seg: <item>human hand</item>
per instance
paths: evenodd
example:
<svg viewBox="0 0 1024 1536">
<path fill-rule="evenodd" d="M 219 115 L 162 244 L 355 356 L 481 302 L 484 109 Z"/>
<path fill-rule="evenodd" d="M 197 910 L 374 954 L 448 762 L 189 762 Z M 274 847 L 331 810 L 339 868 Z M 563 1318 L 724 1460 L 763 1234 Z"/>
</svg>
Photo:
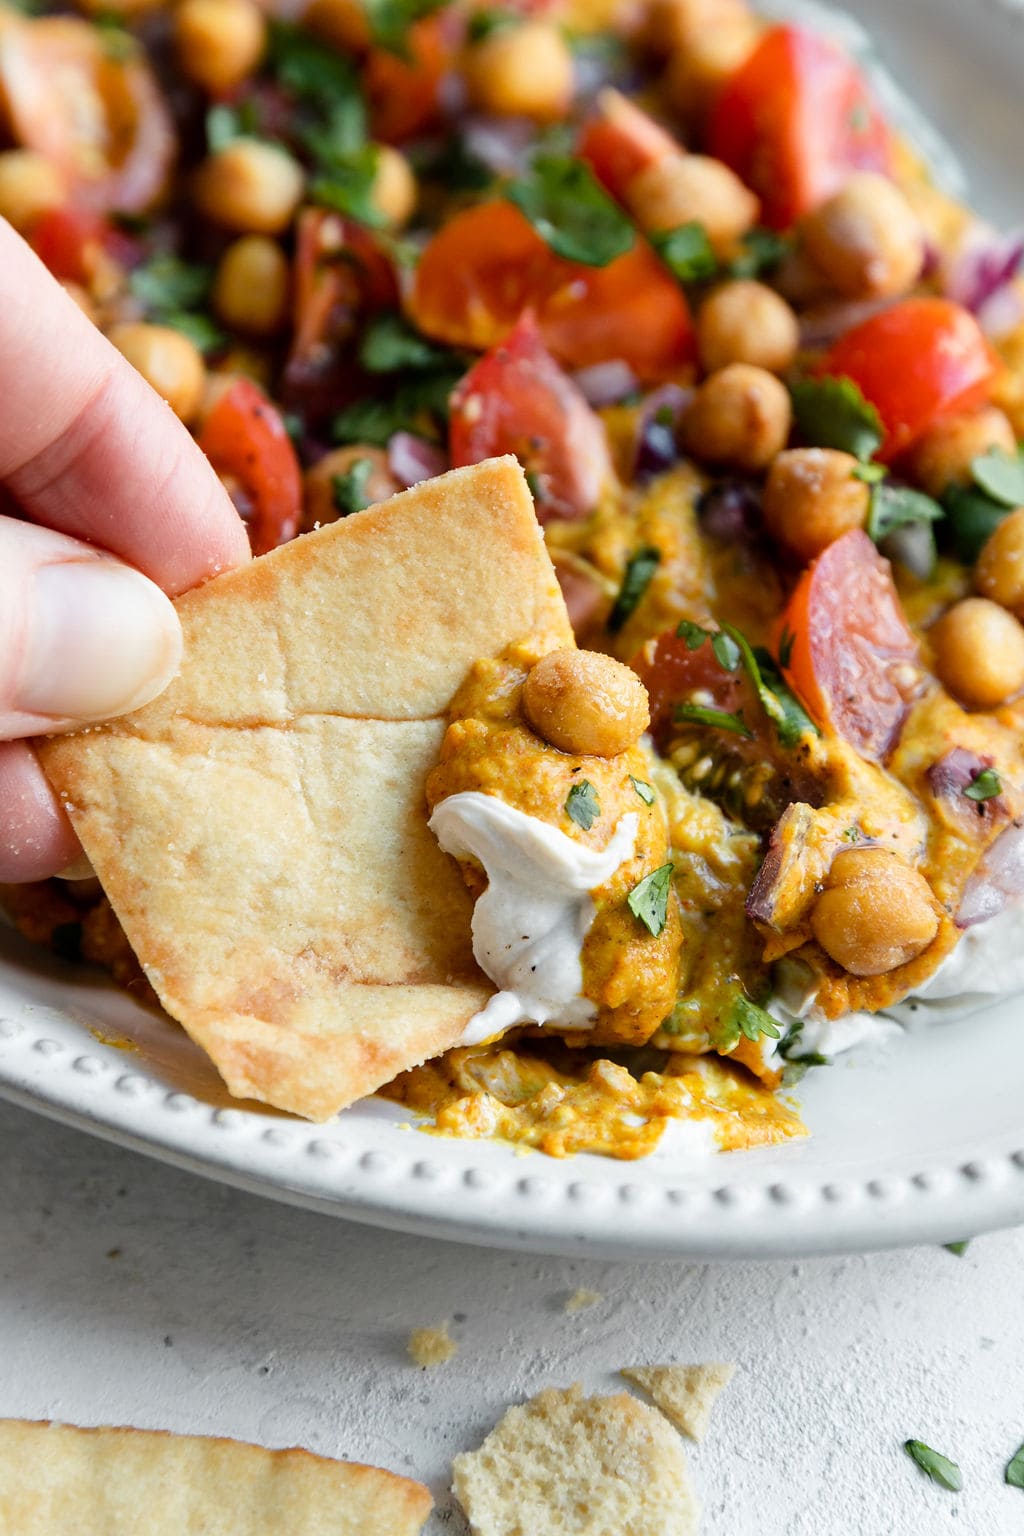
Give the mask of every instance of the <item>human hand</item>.
<svg viewBox="0 0 1024 1536">
<path fill-rule="evenodd" d="M 80 851 L 74 832 L 26 739 L 125 713 L 156 697 L 178 670 L 181 628 L 169 598 L 250 557 L 246 531 L 213 469 L 169 408 L 94 327 L 5 221 L 0 219 L 0 805 L 0 881 L 43 879 L 68 865 Z"/>
</svg>

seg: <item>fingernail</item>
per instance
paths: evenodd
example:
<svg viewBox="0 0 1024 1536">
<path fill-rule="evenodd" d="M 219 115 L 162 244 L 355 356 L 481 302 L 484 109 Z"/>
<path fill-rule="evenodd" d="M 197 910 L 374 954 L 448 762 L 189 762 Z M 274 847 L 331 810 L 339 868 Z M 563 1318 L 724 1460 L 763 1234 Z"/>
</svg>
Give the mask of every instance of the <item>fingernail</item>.
<svg viewBox="0 0 1024 1536">
<path fill-rule="evenodd" d="M 35 574 L 30 603 L 25 664 L 17 703 L 23 711 L 83 722 L 98 721 L 136 709 L 158 695 L 179 669 L 182 644 L 180 625 L 172 603 L 158 587 L 140 573 L 111 559 L 43 565 Z"/>
</svg>

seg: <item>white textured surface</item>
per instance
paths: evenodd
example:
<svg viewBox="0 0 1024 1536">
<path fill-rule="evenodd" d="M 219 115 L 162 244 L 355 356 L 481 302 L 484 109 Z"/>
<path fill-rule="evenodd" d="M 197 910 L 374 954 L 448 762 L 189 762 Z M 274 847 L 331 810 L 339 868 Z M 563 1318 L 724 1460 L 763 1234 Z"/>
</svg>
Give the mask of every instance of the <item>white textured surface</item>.
<svg viewBox="0 0 1024 1536">
<path fill-rule="evenodd" d="M 1024 1493 L 1002 1485 L 1002 1465 L 1024 1437 L 1024 1331 L 1020 1327 L 1024 1232 L 979 1239 L 961 1260 L 938 1248 L 829 1260 L 724 1266 L 615 1263 L 505 1255 L 363 1228 L 271 1203 L 164 1167 L 0 1104 L 0 1413 L 226 1434 L 382 1463 L 430 1481 L 439 1505 L 429 1536 L 463 1536 L 445 1493 L 451 1455 L 477 1442 L 509 1401 L 547 1385 L 581 1379 L 589 1389 L 616 1390 L 615 1367 L 636 1361 L 735 1359 L 741 1370 L 718 1404 L 709 1439 L 691 1457 L 706 1509 L 703 1536 L 1006 1536 L 1024 1531 Z M 960 1461 L 967 1488 L 956 1497 L 926 1483 L 900 1448 L 913 1435 Z M 409 1329 L 449 1319 L 460 1353 L 444 1367 L 419 1372 L 404 1355 Z M 600 1305 L 566 1316 L 564 1301 L 580 1285 L 603 1293 Z"/>
</svg>

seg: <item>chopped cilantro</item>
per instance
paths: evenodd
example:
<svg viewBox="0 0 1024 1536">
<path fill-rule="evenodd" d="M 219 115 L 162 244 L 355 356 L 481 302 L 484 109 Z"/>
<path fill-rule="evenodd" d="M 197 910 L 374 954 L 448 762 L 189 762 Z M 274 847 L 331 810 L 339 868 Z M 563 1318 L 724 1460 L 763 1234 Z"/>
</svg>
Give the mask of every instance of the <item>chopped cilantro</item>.
<svg viewBox="0 0 1024 1536">
<path fill-rule="evenodd" d="M 522 17 L 511 11 L 498 8 L 474 11 L 470 16 L 467 28 L 467 39 L 472 44 L 480 43 L 496 33 L 521 24 Z"/>
<path fill-rule="evenodd" d="M 397 311 L 380 315 L 369 323 L 363 334 L 359 351 L 359 361 L 366 371 L 373 374 L 384 374 L 402 371 L 425 371 L 450 360 L 452 354 L 425 339 Z"/>
<path fill-rule="evenodd" d="M 568 818 L 585 831 L 589 831 L 600 816 L 600 805 L 595 786 L 588 780 L 582 780 L 572 785 L 566 800 L 564 808 Z"/>
<path fill-rule="evenodd" d="M 709 630 L 691 620 L 682 619 L 677 628 L 677 637 L 685 640 L 688 650 L 693 651 L 699 649 L 708 638 Z"/>
<path fill-rule="evenodd" d="M 370 24 L 372 39 L 378 46 L 403 58 L 409 57 L 408 32 L 415 23 L 439 9 L 445 0 L 365 0 L 365 8 Z"/>
<path fill-rule="evenodd" d="M 1002 787 L 1000 777 L 996 770 L 990 767 L 982 769 L 962 791 L 965 797 L 976 802 L 984 802 L 999 795 Z"/>
<path fill-rule="evenodd" d="M 780 636 L 778 654 L 779 665 L 784 671 L 789 669 L 791 663 L 793 649 L 795 642 L 795 634 L 785 625 Z"/>
<path fill-rule="evenodd" d="M 646 927 L 653 937 L 657 937 L 663 932 L 667 921 L 668 904 L 673 865 L 666 863 L 649 874 L 634 887 L 627 897 L 627 904 L 634 917 Z"/>
<path fill-rule="evenodd" d="M 973 564 L 989 537 L 1009 513 L 1010 508 L 978 488 L 952 484 L 943 494 L 942 503 L 946 513 L 946 527 L 953 552 L 958 559 L 967 564 Z"/>
<path fill-rule="evenodd" d="M 957 1465 L 919 1440 L 909 1439 L 904 1444 L 904 1449 L 930 1479 L 950 1491 L 959 1492 L 963 1486 L 962 1473 Z"/>
<path fill-rule="evenodd" d="M 525 216 L 548 246 L 567 261 L 602 268 L 632 248 L 635 240 L 635 231 L 629 219 L 605 191 L 584 162 L 569 156 L 542 154 L 535 156 L 529 174 L 507 183 L 503 193 Z"/>
<path fill-rule="evenodd" d="M 987 452 L 974 458 L 971 463 L 971 473 L 974 484 L 994 501 L 1011 509 L 1024 505 L 1024 460 L 1017 454 L 1012 455 L 999 448 L 990 448 Z"/>
<path fill-rule="evenodd" d="M 655 792 L 652 786 L 647 782 L 639 779 L 629 774 L 630 781 L 636 793 L 645 805 L 650 806 L 655 802 Z"/>
<path fill-rule="evenodd" d="M 402 378 L 390 396 L 357 399 L 334 417 L 331 428 L 332 440 L 337 443 L 363 443 L 384 447 L 392 435 L 399 430 L 407 430 L 436 441 L 447 419 L 449 397 L 461 373 L 461 369 L 439 368 Z"/>
<path fill-rule="evenodd" d="M 791 242 L 776 232 L 765 228 L 754 228 L 741 237 L 739 254 L 726 266 L 725 273 L 730 277 L 740 279 L 756 278 L 778 266 L 791 248 Z"/>
<path fill-rule="evenodd" d="M 814 1051 L 803 1051 L 799 1049 L 804 1026 L 803 1021 L 797 1020 L 790 1027 L 787 1033 L 782 1039 L 778 1048 L 779 1054 L 786 1064 L 783 1070 L 783 1085 L 790 1086 L 802 1079 L 810 1067 L 831 1065 L 829 1058 L 821 1053 Z"/>
<path fill-rule="evenodd" d="M 930 497 L 907 487 L 880 482 L 875 484 L 871 496 L 867 532 L 874 542 L 879 543 L 896 530 L 913 523 L 928 523 L 941 519 L 944 515 L 942 507 Z"/>
<path fill-rule="evenodd" d="M 859 841 L 861 835 L 859 830 L 856 826 L 852 826 L 845 829 L 842 835 L 842 840 L 853 843 Z"/>
<path fill-rule="evenodd" d="M 212 282 L 212 271 L 208 266 L 188 263 L 172 253 L 163 251 L 133 270 L 129 279 L 130 289 L 145 311 L 148 319 L 173 328 L 188 336 L 202 352 L 214 351 L 224 343 L 224 335 L 214 323 L 200 308 L 206 302 Z"/>
<path fill-rule="evenodd" d="M 337 443 L 363 442 L 375 446 L 385 446 L 394 432 L 401 429 L 404 419 L 397 410 L 393 401 L 368 398 L 355 401 L 335 416 L 332 425 L 332 439 Z"/>
<path fill-rule="evenodd" d="M 731 635 L 724 629 L 708 629 L 688 620 L 681 620 L 677 628 L 677 636 L 685 640 L 689 651 L 697 650 L 706 640 L 710 639 L 714 656 L 724 670 L 731 672 L 736 670 L 741 659 L 740 649 Z"/>
<path fill-rule="evenodd" d="M 208 108 L 205 119 L 205 129 L 207 148 L 211 154 L 217 153 L 239 138 L 245 137 L 250 138 L 258 136 L 258 121 L 254 104 L 250 101 L 244 101 L 237 106 L 232 106 L 225 103 L 216 103 Z"/>
<path fill-rule="evenodd" d="M 740 1033 L 751 1042 L 756 1042 L 762 1035 L 777 1040 L 781 1037 L 777 1021 L 763 1008 L 741 993 L 735 998 L 730 1013 L 730 1021 L 734 1022 Z"/>
<path fill-rule="evenodd" d="M 663 261 L 680 283 L 687 284 L 710 278 L 716 274 L 718 263 L 705 228 L 700 222 L 689 222 L 673 229 L 652 234 L 651 241 Z"/>
<path fill-rule="evenodd" d="M 1005 1468 L 1004 1480 L 1007 1485 L 1018 1488 L 1024 1488 L 1024 1444 L 1015 1453 Z"/>
<path fill-rule="evenodd" d="M 379 160 L 379 148 L 375 145 L 367 144 L 345 156 L 337 156 L 309 183 L 308 196 L 314 202 L 371 227 L 382 227 L 386 221 L 385 216 L 373 201 L 372 196 Z"/>
<path fill-rule="evenodd" d="M 463 136 L 454 131 L 438 145 L 416 146 L 410 152 L 410 158 L 419 176 L 437 181 L 447 191 L 479 192 L 489 187 L 496 179 L 494 171 L 469 149 Z"/>
<path fill-rule="evenodd" d="M 133 34 L 126 29 L 122 16 L 109 12 L 94 15 L 94 25 L 99 33 L 104 54 L 107 59 L 115 63 L 123 63 L 132 58 L 136 52 L 137 44 Z"/>
<path fill-rule="evenodd" d="M 607 622 L 609 632 L 617 633 L 622 629 L 641 601 L 661 561 L 661 552 L 657 547 L 644 545 L 632 553 L 628 559 L 621 586 Z"/>
<path fill-rule="evenodd" d="M 362 100 L 358 73 L 351 61 L 339 53 L 326 47 L 308 31 L 292 23 L 276 20 L 271 23 L 269 42 L 269 66 L 279 83 L 301 102 L 326 110 L 350 97 Z"/>
<path fill-rule="evenodd" d="M 875 462 L 861 462 L 856 465 L 851 472 L 851 477 L 869 485 L 874 485 L 884 480 L 887 472 L 884 466 Z"/>
<path fill-rule="evenodd" d="M 731 713 L 695 703 L 684 703 L 676 705 L 673 715 L 677 722 L 702 724 L 712 728 L 724 730 L 750 740 L 754 735 L 739 713 Z"/>
<path fill-rule="evenodd" d="M 942 1245 L 946 1250 L 958 1257 L 962 1257 L 966 1251 L 969 1245 L 969 1240 L 961 1240 Z"/>
<path fill-rule="evenodd" d="M 167 311 L 160 316 L 161 323 L 180 332 L 189 338 L 201 353 L 205 355 L 212 353 L 224 346 L 227 338 L 217 325 L 206 315 L 202 313 L 181 311 Z"/>
<path fill-rule="evenodd" d="M 784 747 L 792 747 L 806 734 L 819 734 L 818 729 L 796 697 L 784 682 L 771 655 L 762 648 L 752 649 L 742 633 L 731 625 L 723 624 L 723 629 L 735 642 L 751 683 L 765 712 L 774 723 L 779 742 Z"/>
<path fill-rule="evenodd" d="M 331 476 L 332 502 L 340 516 L 344 517 L 362 510 L 369 505 L 371 499 L 367 493 L 368 482 L 374 471 L 374 463 L 369 457 L 359 457 L 354 460 L 345 472 Z"/>
<path fill-rule="evenodd" d="M 866 399 L 853 381 L 847 378 L 824 378 L 797 382 L 791 389 L 795 419 L 800 432 L 810 445 L 847 451 L 862 460 L 870 460 L 883 441 L 884 431 L 876 409 Z"/>
<path fill-rule="evenodd" d="M 534 470 L 526 470 L 524 472 L 530 494 L 535 503 L 542 501 L 544 497 L 544 490 L 539 476 Z"/>
</svg>

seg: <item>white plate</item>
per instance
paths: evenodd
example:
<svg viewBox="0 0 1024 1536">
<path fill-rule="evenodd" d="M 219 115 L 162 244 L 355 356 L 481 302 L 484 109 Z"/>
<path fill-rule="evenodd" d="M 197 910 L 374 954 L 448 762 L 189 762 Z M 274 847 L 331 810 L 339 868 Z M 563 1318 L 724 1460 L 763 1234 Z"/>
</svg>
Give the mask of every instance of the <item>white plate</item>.
<svg viewBox="0 0 1024 1536">
<path fill-rule="evenodd" d="M 403 1126 L 404 1113 L 381 1101 L 365 1101 L 322 1128 L 229 1100 L 208 1062 L 178 1029 L 99 980 L 64 967 L 0 929 L 0 1095 L 109 1139 L 246 1189 L 382 1226 L 549 1252 L 701 1258 L 752 1258 L 958 1239 L 1024 1220 L 1024 1001 L 1017 997 L 968 1018 L 911 1031 L 888 1048 L 809 1074 L 801 1098 L 814 1139 L 774 1150 L 726 1155 L 695 1164 L 673 1153 L 671 1129 L 655 1156 L 632 1164 L 585 1156 L 561 1162 L 491 1144 L 440 1139 Z M 1024 216 L 1019 164 L 1019 80 L 1024 59 L 1024 21 L 1013 6 L 973 0 L 863 0 L 850 6 L 873 28 L 894 75 L 921 101 L 968 167 L 975 205 L 1005 226 Z M 108 1042 L 113 1037 L 137 1042 L 130 1052 Z"/>
</svg>

